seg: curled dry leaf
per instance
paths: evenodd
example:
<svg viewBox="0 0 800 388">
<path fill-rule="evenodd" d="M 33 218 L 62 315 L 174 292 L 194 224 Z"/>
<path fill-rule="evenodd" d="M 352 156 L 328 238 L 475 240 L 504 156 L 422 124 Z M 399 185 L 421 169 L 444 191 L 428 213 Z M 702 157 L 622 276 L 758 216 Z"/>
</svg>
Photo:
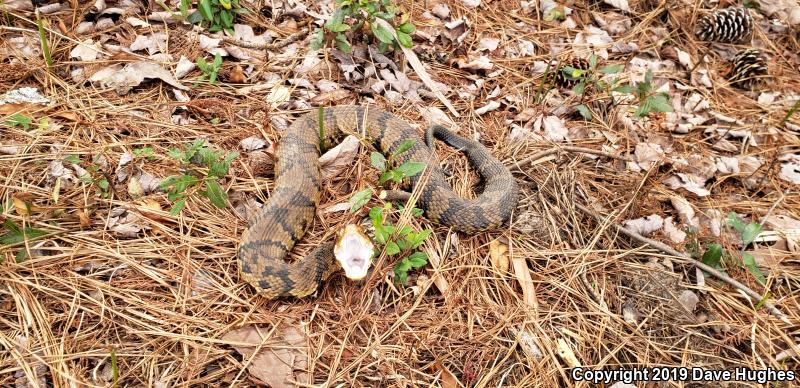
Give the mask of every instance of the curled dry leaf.
<svg viewBox="0 0 800 388">
<path fill-rule="evenodd" d="M 457 125 L 455 123 L 445 112 L 438 108 L 433 106 L 418 106 L 418 108 L 423 117 L 425 117 L 428 125 L 441 125 L 447 127 L 453 127 Z"/>
<path fill-rule="evenodd" d="M 455 375 L 451 372 L 443 365 L 441 361 L 437 360 L 434 365 L 436 370 L 441 373 L 440 377 L 441 381 L 441 386 L 444 388 L 456 388 L 460 387 L 459 382 Z"/>
<path fill-rule="evenodd" d="M 501 106 L 501 103 L 495 100 L 492 100 L 488 102 L 483 106 L 477 109 L 475 109 L 474 113 L 479 116 L 489 112 L 495 110 Z"/>
<path fill-rule="evenodd" d="M 673 217 L 669 217 L 664 220 L 663 229 L 663 233 L 674 243 L 681 243 L 686 240 L 687 234 L 682 230 L 678 229 L 673 221 Z"/>
<path fill-rule="evenodd" d="M 477 58 L 467 61 L 465 59 L 459 58 L 457 62 L 458 67 L 462 69 L 475 70 L 486 70 L 493 69 L 494 65 L 489 57 L 484 55 L 482 55 Z"/>
<path fill-rule="evenodd" d="M 508 246 L 500 241 L 496 239 L 491 242 L 489 246 L 490 260 L 494 269 L 498 270 L 501 273 L 508 273 L 509 267 Z"/>
<path fill-rule="evenodd" d="M 117 64 L 106 67 L 93 74 L 88 80 L 102 88 L 112 88 L 116 90 L 118 94 L 126 94 L 130 89 L 139 85 L 146 79 L 159 79 L 180 90 L 188 90 L 188 88 L 182 85 L 178 80 L 174 78 L 170 72 L 156 63 L 144 61 L 140 61 L 127 64 L 123 66 Z"/>
<path fill-rule="evenodd" d="M 357 137 L 349 134 L 342 142 L 332 149 L 328 151 L 319 158 L 323 178 L 327 180 L 333 178 L 345 169 L 352 166 L 354 160 L 358 153 L 360 143 Z"/>
<path fill-rule="evenodd" d="M 252 151 L 263 148 L 267 145 L 267 142 L 259 136 L 251 136 L 241 140 L 240 143 L 241 148 L 245 151 Z"/>
<path fill-rule="evenodd" d="M 689 201 L 680 196 L 674 195 L 670 197 L 670 201 L 672 205 L 677 211 L 681 221 L 687 225 L 695 227 L 699 227 L 699 221 L 695 214 L 694 208 L 692 206 Z"/>
<path fill-rule="evenodd" d="M 307 345 L 305 336 L 297 329 L 289 326 L 285 326 L 275 331 L 276 336 L 268 340 L 264 336 L 271 331 L 268 327 L 248 326 L 239 329 L 233 330 L 225 334 L 221 339 L 231 342 L 232 347 L 246 360 L 250 360 L 247 369 L 252 376 L 266 383 L 273 388 L 283 388 L 296 387 L 291 381 L 307 382 L 308 374 L 304 371 L 307 367 Z M 260 349 L 257 348 L 263 344 Z"/>
<path fill-rule="evenodd" d="M 697 196 L 702 197 L 710 195 L 710 191 L 705 188 L 705 179 L 694 174 L 686 173 L 678 173 L 665 179 L 663 183 L 672 189 L 675 190 L 682 188 L 697 195 Z"/>
<path fill-rule="evenodd" d="M 664 221 L 662 217 L 656 214 L 653 214 L 648 216 L 636 219 L 623 221 L 623 225 L 627 228 L 641 235 L 645 236 L 650 234 L 662 228 Z"/>
<path fill-rule="evenodd" d="M 797 185 L 800 185 L 800 155 L 794 154 L 788 154 L 780 157 L 779 159 L 782 163 L 781 164 L 781 170 L 779 176 L 782 179 Z"/>
</svg>

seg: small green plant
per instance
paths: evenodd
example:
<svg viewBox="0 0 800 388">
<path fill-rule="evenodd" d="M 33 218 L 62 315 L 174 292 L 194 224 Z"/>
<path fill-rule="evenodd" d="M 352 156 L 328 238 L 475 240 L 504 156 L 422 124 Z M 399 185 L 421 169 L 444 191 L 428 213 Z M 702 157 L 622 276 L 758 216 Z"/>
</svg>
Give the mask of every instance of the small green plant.
<svg viewBox="0 0 800 388">
<path fill-rule="evenodd" d="M 231 32 L 233 31 L 234 20 L 237 14 L 247 13 L 249 11 L 240 5 L 239 0 L 199 0 L 197 3 L 197 10 L 191 14 L 187 14 L 193 0 L 181 0 L 178 7 L 181 17 L 193 24 L 202 23 L 208 26 L 209 32 L 216 32 L 224 29 Z"/>
<path fill-rule="evenodd" d="M 43 22 L 37 9 L 36 14 L 36 23 L 38 31 L 40 42 L 41 49 L 48 68 L 52 68 L 53 62 L 51 53 L 47 39 L 46 32 Z"/>
<path fill-rule="evenodd" d="M 62 160 L 65 162 L 78 165 L 85 169 L 86 173 L 82 174 L 78 178 L 80 182 L 87 186 L 92 186 L 96 187 L 96 194 L 102 198 L 109 198 L 110 194 L 110 183 L 106 173 L 101 170 L 99 165 L 103 155 L 97 155 L 92 159 L 92 163 L 87 166 L 82 166 L 83 162 L 77 155 L 68 155 Z"/>
<path fill-rule="evenodd" d="M 757 222 L 744 223 L 735 212 L 730 212 L 727 219 L 727 223 L 735 229 L 739 233 L 742 240 L 742 248 L 740 252 L 741 260 L 741 264 L 749 270 L 749 271 L 761 285 L 765 285 L 766 281 L 765 277 L 758 266 L 753 255 L 749 254 L 744 251 L 756 238 L 760 234 L 763 229 L 762 225 Z"/>
<path fill-rule="evenodd" d="M 142 148 L 137 148 L 132 150 L 132 155 L 136 158 L 145 158 L 148 160 L 152 161 L 157 159 L 157 158 L 152 147 L 140 147 Z"/>
<path fill-rule="evenodd" d="M 381 52 L 385 51 L 390 47 L 402 47 L 410 48 L 413 42 L 410 34 L 414 32 L 416 28 L 409 20 L 409 16 L 406 12 L 399 15 L 399 20 L 396 21 L 400 8 L 390 0 L 336 0 L 336 8 L 331 18 L 322 27 L 316 29 L 311 43 L 312 49 L 320 49 L 328 43 L 332 43 L 341 51 L 348 52 L 352 50 L 350 39 L 361 35 L 362 28 L 368 27 L 374 37 L 378 39 Z M 381 19 L 387 23 L 380 23 L 377 19 Z"/>
<path fill-rule="evenodd" d="M 7 232 L 0 236 L 0 245 L 5 246 L 16 244 L 23 242 L 26 240 L 31 240 L 48 234 L 48 232 L 41 230 L 28 227 L 20 228 L 9 219 L 8 219 L 2 224 L 2 228 Z M 16 261 L 20 262 L 27 258 L 27 251 L 22 248 L 15 256 Z"/>
<path fill-rule="evenodd" d="M 388 221 L 387 216 L 392 210 L 392 203 L 387 203 L 383 206 L 377 206 L 370 209 L 369 216 L 375 231 L 375 241 L 379 246 L 383 246 L 387 255 L 403 257 L 394 267 L 395 281 L 401 284 L 405 284 L 409 270 L 421 268 L 427 265 L 427 254 L 416 249 L 433 233 L 431 229 L 416 231 L 410 226 L 400 228 Z M 417 216 L 423 214 L 419 208 L 412 213 Z"/>
<path fill-rule="evenodd" d="M 565 66 L 560 69 L 568 80 L 577 81 L 577 83 L 572 90 L 575 94 L 581 96 L 581 103 L 575 107 L 581 115 L 588 120 L 592 120 L 592 114 L 590 109 L 584 102 L 586 91 L 592 89 L 596 89 L 605 92 L 611 99 L 612 104 L 616 104 L 611 93 L 613 91 L 623 93 L 630 93 L 632 89 L 628 86 L 622 84 L 620 78 L 614 78 L 609 83 L 601 78 L 605 75 L 616 74 L 620 72 L 624 69 L 624 65 L 618 64 L 605 66 L 598 69 L 598 57 L 593 54 L 588 59 L 589 69 L 579 69 L 569 66 Z"/>
<path fill-rule="evenodd" d="M 423 171 L 426 167 L 425 163 L 419 162 L 407 161 L 392 169 L 387 169 L 399 155 L 409 150 L 416 142 L 410 139 L 402 142 L 394 152 L 390 155 L 388 159 L 382 154 L 378 152 L 372 152 L 370 158 L 372 166 L 381 171 L 381 173 L 378 184 L 382 185 L 388 181 L 392 181 L 399 184 L 405 178 L 413 176 Z"/>
<path fill-rule="evenodd" d="M 639 107 L 635 113 L 636 117 L 643 117 L 647 116 L 652 112 L 672 112 L 673 110 L 669 96 L 666 92 L 652 93 L 652 84 L 653 74 L 652 70 L 648 69 L 645 75 L 644 81 L 636 84 L 635 91 L 639 101 Z"/>
<path fill-rule="evenodd" d="M 205 141 L 200 139 L 181 149 L 174 148 L 169 151 L 168 155 L 182 163 L 186 167 L 193 162 L 205 166 L 208 170 L 204 172 L 189 170 L 179 175 L 170 176 L 161 183 L 160 187 L 167 192 L 169 201 L 175 201 L 170 211 L 171 215 L 176 215 L 182 211 L 186 204 L 186 200 L 192 189 L 197 190 L 199 194 L 207 198 L 217 207 L 224 209 L 227 205 L 227 194 L 222 188 L 218 181 L 226 176 L 232 162 L 239 154 L 235 152 L 226 155 L 222 152 L 213 150 L 205 145 Z"/>
<path fill-rule="evenodd" d="M 698 241 L 696 235 L 696 230 L 690 230 L 688 234 L 693 238 L 686 245 L 687 250 L 693 258 L 713 268 L 722 268 L 723 263 L 731 263 L 737 266 L 746 268 L 757 281 L 762 285 L 766 285 L 766 280 L 764 275 L 755 261 L 755 259 L 751 254 L 744 251 L 755 239 L 762 230 L 762 226 L 756 222 L 744 223 L 735 212 L 729 212 L 727 220 L 727 224 L 739 233 L 742 240 L 742 248 L 737 257 L 724 249 L 719 243 L 713 242 L 705 245 L 705 249 L 701 255 L 700 243 Z"/>
<path fill-rule="evenodd" d="M 214 59 L 212 63 L 207 63 L 203 57 L 198 57 L 196 60 L 196 64 L 199 69 L 203 74 L 198 78 L 198 82 L 206 80 L 212 85 L 216 82 L 218 75 L 222 62 L 222 58 L 219 53 L 215 53 Z"/>
<path fill-rule="evenodd" d="M 31 126 L 33 120 L 29 117 L 19 113 L 17 113 L 10 116 L 6 118 L 5 124 L 10 127 L 17 127 L 17 126 L 21 127 L 25 130 L 29 130 Z"/>
<path fill-rule="evenodd" d="M 374 242 L 379 246 L 384 246 L 387 255 L 402 257 L 394 268 L 395 280 L 402 285 L 406 283 L 408 270 L 421 268 L 427 265 L 427 254 L 416 249 L 433 233 L 431 229 L 416 231 L 411 227 L 407 226 L 400 228 L 388 221 L 388 216 L 394 211 L 392 203 L 386 203 L 383 207 L 377 206 L 370 209 L 369 216 L 375 231 Z M 387 159 L 384 155 L 378 152 L 372 152 L 370 156 L 371 164 L 381 172 L 379 184 L 383 184 L 389 181 L 400 183 L 405 178 L 413 176 L 423 171 L 426 163 L 407 161 L 392 169 L 389 168 L 398 156 L 412 148 L 415 144 L 415 140 L 406 140 L 401 143 Z M 360 191 L 351 197 L 351 212 L 355 213 L 369 202 L 374 192 L 371 187 Z M 415 217 L 420 217 L 424 213 L 421 209 L 413 208 L 410 213 Z M 401 212 L 405 210 L 401 204 L 396 211 Z"/>
</svg>

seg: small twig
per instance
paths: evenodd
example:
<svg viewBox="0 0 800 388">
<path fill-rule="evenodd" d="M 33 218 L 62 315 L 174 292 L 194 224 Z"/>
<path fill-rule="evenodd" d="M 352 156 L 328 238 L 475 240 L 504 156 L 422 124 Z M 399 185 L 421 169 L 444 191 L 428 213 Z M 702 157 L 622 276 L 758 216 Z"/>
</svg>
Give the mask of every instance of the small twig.
<svg viewBox="0 0 800 388">
<path fill-rule="evenodd" d="M 557 147 L 547 150 L 539 152 L 518 162 L 514 163 L 516 167 L 520 169 L 525 166 L 545 157 L 563 151 L 579 153 L 584 153 L 598 155 L 621 160 L 626 161 L 633 161 L 633 160 L 625 156 L 616 155 L 603 151 L 580 147 L 572 146 L 564 146 L 562 147 Z"/>
<path fill-rule="evenodd" d="M 616 230 L 639 242 L 646 244 L 654 248 L 673 256 L 687 261 L 695 266 L 739 290 L 743 292 L 757 302 L 764 301 L 764 307 L 773 315 L 787 324 L 792 324 L 787 317 L 769 301 L 760 294 L 734 279 L 718 270 L 699 261 L 694 259 L 687 255 L 676 250 L 669 246 L 658 241 L 647 238 L 633 231 L 615 223 L 609 222 Z M 577 208 L 583 212 L 602 222 L 606 221 L 599 215 L 579 203 L 574 203 Z"/>
<path fill-rule="evenodd" d="M 233 37 L 223 36 L 222 39 L 224 42 L 244 48 L 262 50 L 273 50 L 282 48 L 305 37 L 309 32 L 308 28 L 304 28 L 290 35 L 278 42 L 272 43 L 255 43 L 238 40 Z"/>
</svg>

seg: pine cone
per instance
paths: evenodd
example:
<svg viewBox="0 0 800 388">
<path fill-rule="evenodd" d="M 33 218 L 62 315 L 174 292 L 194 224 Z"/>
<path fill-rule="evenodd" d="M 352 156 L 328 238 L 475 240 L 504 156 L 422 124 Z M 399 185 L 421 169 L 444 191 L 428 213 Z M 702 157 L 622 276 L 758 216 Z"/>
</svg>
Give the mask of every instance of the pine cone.
<svg viewBox="0 0 800 388">
<path fill-rule="evenodd" d="M 743 89 L 751 90 L 763 85 L 768 73 L 767 58 L 762 52 L 756 49 L 746 49 L 737 53 L 732 60 L 732 68 L 727 77 L 733 86 Z"/>
<path fill-rule="evenodd" d="M 746 8 L 740 8 L 730 7 L 713 13 L 704 17 L 698 21 L 695 34 L 698 38 L 704 41 L 727 43 L 737 43 L 751 36 L 754 24 L 753 17 Z"/>
<path fill-rule="evenodd" d="M 589 63 L 586 59 L 578 58 L 572 58 L 561 63 L 561 66 L 551 74 L 550 79 L 554 81 L 554 83 L 560 87 L 567 88 L 571 88 L 576 85 L 579 80 L 571 77 L 564 73 L 563 70 L 566 67 L 570 67 L 582 70 L 588 70 L 590 67 Z"/>
</svg>

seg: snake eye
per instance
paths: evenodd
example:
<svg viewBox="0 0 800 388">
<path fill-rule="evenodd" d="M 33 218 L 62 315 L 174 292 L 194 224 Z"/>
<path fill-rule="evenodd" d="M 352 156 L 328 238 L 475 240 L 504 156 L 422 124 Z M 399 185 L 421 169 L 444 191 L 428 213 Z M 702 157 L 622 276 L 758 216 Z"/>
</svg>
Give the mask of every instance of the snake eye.
<svg viewBox="0 0 800 388">
<path fill-rule="evenodd" d="M 346 226 L 344 230 L 339 233 L 334 249 L 334 255 L 340 266 L 344 269 L 346 277 L 353 280 L 359 280 L 365 277 L 372 262 L 372 258 L 374 254 L 374 246 L 370 240 L 365 234 L 360 226 L 351 224 Z"/>
</svg>

